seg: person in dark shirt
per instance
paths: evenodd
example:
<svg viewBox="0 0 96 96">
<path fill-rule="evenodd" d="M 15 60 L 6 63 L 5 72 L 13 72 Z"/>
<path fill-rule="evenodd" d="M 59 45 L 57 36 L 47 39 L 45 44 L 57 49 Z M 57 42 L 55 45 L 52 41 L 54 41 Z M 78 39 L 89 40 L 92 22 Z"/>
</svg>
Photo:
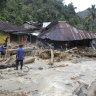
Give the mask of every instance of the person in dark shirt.
<svg viewBox="0 0 96 96">
<path fill-rule="evenodd" d="M 1 44 L 0 50 L 1 54 L 1 58 L 4 58 L 5 54 L 4 49 L 6 48 L 4 43 L 2 46 Z"/>
<path fill-rule="evenodd" d="M 18 70 L 18 66 L 20 61 L 21 67 L 20 69 L 22 70 L 24 57 L 25 56 L 25 52 L 23 48 L 22 49 L 23 45 L 19 45 L 19 48 L 17 49 L 16 56 L 16 70 Z"/>
<path fill-rule="evenodd" d="M 7 47 L 7 45 L 9 36 L 7 36 L 5 40 L 5 43 Z"/>
</svg>

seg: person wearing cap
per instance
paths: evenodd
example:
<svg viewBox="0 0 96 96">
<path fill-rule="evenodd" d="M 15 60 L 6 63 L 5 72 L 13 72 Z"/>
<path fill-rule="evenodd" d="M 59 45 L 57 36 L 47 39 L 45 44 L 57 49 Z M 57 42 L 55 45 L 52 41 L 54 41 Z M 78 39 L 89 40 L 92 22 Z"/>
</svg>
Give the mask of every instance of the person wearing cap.
<svg viewBox="0 0 96 96">
<path fill-rule="evenodd" d="M 19 61 L 21 65 L 20 69 L 22 70 L 24 57 L 25 56 L 25 52 L 23 48 L 22 49 L 23 45 L 19 45 L 19 48 L 17 49 L 16 56 L 16 69 L 14 70 L 18 70 Z"/>
</svg>

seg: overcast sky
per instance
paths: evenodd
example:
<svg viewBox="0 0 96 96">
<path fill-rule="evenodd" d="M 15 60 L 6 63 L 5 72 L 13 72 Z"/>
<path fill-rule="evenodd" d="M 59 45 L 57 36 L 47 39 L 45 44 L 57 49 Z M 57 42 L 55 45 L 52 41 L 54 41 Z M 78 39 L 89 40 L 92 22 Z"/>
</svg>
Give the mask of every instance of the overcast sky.
<svg viewBox="0 0 96 96">
<path fill-rule="evenodd" d="M 76 7 L 77 7 L 76 12 L 82 11 L 90 7 L 91 7 L 91 5 L 95 4 L 96 6 L 96 0 L 64 0 L 65 4 L 67 4 L 67 5 L 72 2 L 75 8 Z"/>
</svg>

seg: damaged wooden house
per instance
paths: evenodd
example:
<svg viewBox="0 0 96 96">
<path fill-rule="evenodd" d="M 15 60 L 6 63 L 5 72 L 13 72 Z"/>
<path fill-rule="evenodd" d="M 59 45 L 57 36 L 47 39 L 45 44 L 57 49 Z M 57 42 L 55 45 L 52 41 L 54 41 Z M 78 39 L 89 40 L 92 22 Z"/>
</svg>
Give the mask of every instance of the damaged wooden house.
<svg viewBox="0 0 96 96">
<path fill-rule="evenodd" d="M 36 44 L 38 41 L 38 37 L 40 34 L 43 28 L 44 29 L 52 22 L 46 22 L 42 23 L 38 22 L 26 21 L 23 25 L 24 28 L 27 29 L 27 33 L 28 39 L 27 37 L 27 42 L 34 44 Z"/>
<path fill-rule="evenodd" d="M 19 44 L 26 44 L 26 37 L 27 39 L 26 34 L 24 34 L 25 31 L 27 30 L 22 27 L 8 23 L 9 22 L 0 21 L 0 44 L 3 44 L 5 41 L 6 37 L 10 38 L 8 40 L 9 43 L 15 42 Z M 22 34 L 21 35 L 22 32 L 24 33 Z"/>
<path fill-rule="evenodd" d="M 78 29 L 73 26 L 69 24 L 64 21 L 56 21 L 54 22 L 53 22 L 47 26 L 44 30 L 39 36 L 39 37 L 43 42 L 44 40 L 48 43 L 54 43 L 55 48 L 64 48 L 68 47 L 71 48 L 69 47 L 82 46 L 90 46 L 90 44 L 95 38 L 96 40 L 96 35 L 94 33 L 86 31 L 87 30 L 82 30 Z"/>
<path fill-rule="evenodd" d="M 29 21 L 26 21 L 23 25 L 23 26 L 27 31 L 27 42 L 29 43 L 36 44 L 36 42 L 37 38 L 41 31 L 42 27 L 42 23 Z"/>
</svg>

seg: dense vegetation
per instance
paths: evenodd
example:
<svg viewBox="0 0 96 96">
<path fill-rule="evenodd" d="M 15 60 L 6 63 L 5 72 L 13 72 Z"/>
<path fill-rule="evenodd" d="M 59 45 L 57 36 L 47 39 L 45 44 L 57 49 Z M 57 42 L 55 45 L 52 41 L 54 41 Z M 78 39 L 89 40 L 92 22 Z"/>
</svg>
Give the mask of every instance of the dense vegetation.
<svg viewBox="0 0 96 96">
<path fill-rule="evenodd" d="M 66 21 L 71 24 L 78 28 L 83 29 L 90 30 L 94 32 L 96 31 L 96 10 L 95 5 L 91 5 L 93 6 L 86 11 L 79 13 L 79 15 L 75 12 L 75 8 L 71 2 L 69 5 L 66 5 L 62 2 L 65 0 L 0 0 L 0 20 L 8 21 L 14 24 L 22 25 L 25 21 L 32 21 L 47 22 L 56 20 L 61 21 Z M 84 18 L 82 18 L 83 15 Z M 80 15 L 81 17 L 79 17 Z"/>
<path fill-rule="evenodd" d="M 88 9 L 78 13 L 78 14 L 82 19 L 82 21 L 83 29 L 87 29 L 85 30 L 96 32 L 96 6 L 94 5 L 92 5 L 90 9 L 89 7 Z"/>
<path fill-rule="evenodd" d="M 57 20 L 65 20 L 73 25 L 76 25 L 80 23 L 80 19 L 76 12 L 75 13 L 75 9 L 73 5 L 71 4 L 67 5 L 69 6 L 63 4 L 63 0 L 1 0 L 0 4 L 5 6 L 0 6 L 1 11 L 0 12 L 0 19 L 3 20 L 8 21 L 14 24 L 18 24 L 20 25 L 24 23 L 26 21 L 36 21 L 43 22 Z"/>
</svg>

